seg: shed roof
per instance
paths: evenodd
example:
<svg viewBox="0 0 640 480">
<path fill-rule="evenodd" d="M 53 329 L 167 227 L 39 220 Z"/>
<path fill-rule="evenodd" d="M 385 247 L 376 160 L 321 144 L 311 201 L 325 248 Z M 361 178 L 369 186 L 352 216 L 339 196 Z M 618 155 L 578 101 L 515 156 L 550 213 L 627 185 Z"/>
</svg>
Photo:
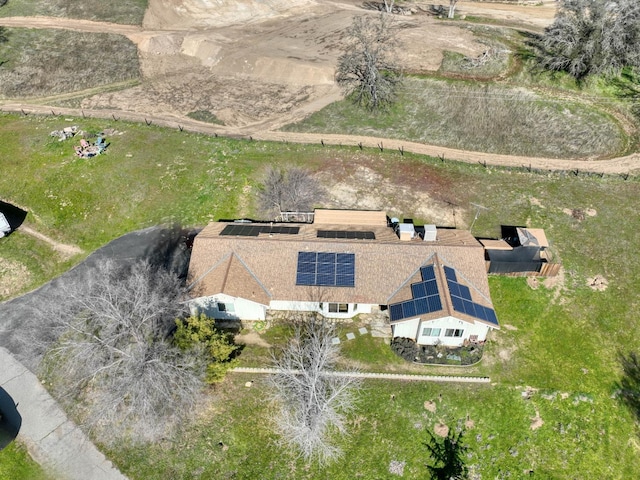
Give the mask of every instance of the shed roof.
<svg viewBox="0 0 640 480">
<path fill-rule="evenodd" d="M 387 219 L 386 212 L 382 211 L 348 210 L 326 209 L 316 209 L 314 212 L 314 224 L 346 225 L 371 226 L 378 226 L 387 227 Z"/>
</svg>

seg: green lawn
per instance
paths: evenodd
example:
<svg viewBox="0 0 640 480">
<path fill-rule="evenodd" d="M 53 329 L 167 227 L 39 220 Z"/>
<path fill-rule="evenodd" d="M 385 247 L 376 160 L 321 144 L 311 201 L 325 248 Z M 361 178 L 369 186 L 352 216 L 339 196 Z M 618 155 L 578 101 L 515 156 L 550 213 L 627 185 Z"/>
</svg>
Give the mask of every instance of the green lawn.
<svg viewBox="0 0 640 480">
<path fill-rule="evenodd" d="M 18 443 L 14 442 L 0 452 L 0 480 L 52 480 L 30 457 L 25 447 Z"/>
<path fill-rule="evenodd" d="M 465 436 L 470 449 L 466 463 L 485 478 L 519 478 L 531 468 L 536 478 L 611 478 L 640 478 L 637 434 L 632 416 L 613 396 L 620 373 L 618 354 L 640 349 L 637 335 L 640 304 L 636 299 L 640 286 L 636 208 L 640 201 L 640 184 L 637 178 L 542 173 L 483 167 L 393 152 L 231 140 L 118 122 L 0 115 L 0 189 L 4 199 L 29 209 L 28 224 L 62 241 L 78 244 L 88 252 L 124 232 L 165 221 L 181 221 L 186 225 L 202 225 L 210 219 L 249 216 L 254 212 L 252 200 L 260 173 L 266 164 L 304 164 L 332 179 L 366 167 L 398 188 L 427 190 L 434 205 L 448 200 L 457 205 L 457 221 L 470 224 L 474 214 L 470 201 L 487 206 L 474 225 L 474 235 L 498 236 L 500 223 L 544 227 L 565 268 L 562 287 L 532 289 L 524 278 L 490 277 L 491 293 L 502 329 L 491 336 L 481 364 L 464 369 L 410 366 L 393 357 L 381 341 L 365 335 L 343 345 L 348 362 L 370 369 L 490 376 L 493 385 L 471 386 L 375 381 L 366 381 L 359 408 L 350 418 L 351 436 L 341 440 L 345 459 L 324 469 L 304 463 L 280 447 L 268 421 L 274 415 L 259 378 L 234 374 L 211 392 L 191 426 L 167 442 L 145 448 L 123 445 L 108 454 L 131 479 L 177 478 L 389 478 L 388 467 L 391 460 L 406 461 L 404 478 L 425 478 L 424 430 L 441 421 L 452 427 L 468 419 L 474 423 Z M 19 233 L 0 241 L 0 257 L 25 266 L 35 280 L 21 290 L 31 288 L 69 266 L 48 256 L 48 248 Z M 83 161 L 73 156 L 74 141 L 58 142 L 47 135 L 71 122 L 93 133 L 109 127 L 118 131 L 106 138 L 111 144 L 106 155 Z M 269 359 L 269 349 L 247 346 L 239 358 L 244 365 L 264 365 Z M 262 337 L 274 346 L 286 340 L 287 328 L 267 329 Z M 587 278 L 601 273 L 610 283 L 604 292 L 587 287 Z M 539 390 L 527 401 L 521 395 L 526 386 Z M 437 402 L 435 415 L 423 408 L 427 399 Z M 537 430 L 530 429 L 537 412 L 544 423 Z M 252 388 L 243 387 L 246 380 L 257 380 Z"/>
<path fill-rule="evenodd" d="M 345 457 L 326 468 L 306 464 L 289 451 L 280 446 L 270 423 L 274 410 L 267 400 L 264 386 L 259 380 L 249 388 L 243 386 L 246 380 L 258 380 L 250 376 L 234 374 L 214 393 L 208 409 L 178 439 L 146 448 L 123 447 L 109 453 L 131 478 L 214 479 L 227 478 L 372 479 L 393 478 L 387 471 L 392 460 L 406 462 L 403 478 L 418 479 L 428 478 L 424 466 L 428 458 L 421 442 L 425 437 L 424 430 L 442 422 L 455 429 L 469 421 L 464 439 L 469 451 L 465 458 L 466 465 L 483 478 L 525 478 L 524 471 L 534 470 L 534 478 L 574 478 L 577 471 L 581 478 L 636 478 L 639 472 L 636 460 L 638 450 L 628 440 L 636 435 L 628 413 L 606 394 L 590 395 L 586 401 L 574 391 L 564 400 L 559 396 L 542 398 L 554 391 L 541 391 L 527 401 L 521 396 L 522 389 L 507 385 L 487 386 L 442 385 L 438 384 L 382 381 L 366 381 L 358 410 L 349 420 L 351 435 L 340 440 Z M 545 423 L 533 431 L 531 426 L 537 412 Z M 423 406 L 426 401 L 435 401 L 436 410 L 433 414 Z"/>
<path fill-rule="evenodd" d="M 85 0 L 81 1 L 71 0 L 9 0 L 6 5 L 0 8 L 0 17 L 21 16 L 32 16 L 36 15 L 73 18 L 116 23 L 141 25 L 143 18 L 149 0 L 120 0 L 116 2 L 107 2 L 100 0 Z"/>
</svg>

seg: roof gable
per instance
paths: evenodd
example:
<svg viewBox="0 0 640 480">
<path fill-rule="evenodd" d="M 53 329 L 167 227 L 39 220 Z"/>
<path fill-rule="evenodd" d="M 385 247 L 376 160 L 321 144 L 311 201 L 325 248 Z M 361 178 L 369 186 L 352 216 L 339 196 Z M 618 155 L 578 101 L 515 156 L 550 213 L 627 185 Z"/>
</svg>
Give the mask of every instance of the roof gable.
<svg viewBox="0 0 640 480">
<path fill-rule="evenodd" d="M 428 263 L 420 268 L 420 277 L 416 282 L 416 274 L 410 277 L 410 281 L 406 282 L 393 297 L 396 301 L 389 304 L 391 323 L 405 321 L 413 318 L 420 317 L 427 321 L 446 316 L 456 317 L 469 323 L 482 322 L 495 328 L 499 325 L 490 299 L 458 273 L 455 268 L 441 261 L 435 253 Z M 406 293 L 407 283 L 410 288 L 410 298 Z M 401 297 L 405 300 L 398 301 Z"/>
</svg>

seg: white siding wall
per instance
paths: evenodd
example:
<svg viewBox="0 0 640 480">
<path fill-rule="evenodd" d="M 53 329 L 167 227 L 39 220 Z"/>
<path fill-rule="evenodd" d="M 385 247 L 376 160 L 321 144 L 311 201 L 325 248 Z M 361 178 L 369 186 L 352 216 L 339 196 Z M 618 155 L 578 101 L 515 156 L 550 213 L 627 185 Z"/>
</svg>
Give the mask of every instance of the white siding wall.
<svg viewBox="0 0 640 480">
<path fill-rule="evenodd" d="M 443 317 L 443 318 L 427 322 L 421 322 L 417 333 L 417 343 L 423 345 L 434 345 L 438 340 L 440 344 L 448 346 L 460 346 L 473 335 L 477 335 L 477 341 L 485 341 L 489 327 L 483 324 L 477 323 L 473 324 L 465 322 L 454 317 Z M 423 336 L 424 328 L 439 328 L 440 332 L 438 337 L 432 336 Z M 462 330 L 462 337 L 445 336 L 447 329 Z"/>
<path fill-rule="evenodd" d="M 194 300 L 190 303 L 192 313 L 204 313 L 211 318 L 217 319 L 240 320 L 265 320 L 266 306 L 252 301 L 223 294 L 218 294 L 210 297 L 201 297 Z M 223 303 L 226 307 L 223 312 L 219 307 L 217 303 Z"/>
<path fill-rule="evenodd" d="M 327 318 L 344 319 L 348 319 L 360 313 L 371 313 L 373 307 L 377 307 L 377 305 L 363 304 L 347 304 L 347 312 L 330 312 L 329 302 L 313 302 L 291 301 L 271 301 L 269 308 L 273 310 L 290 311 L 318 312 Z"/>
<path fill-rule="evenodd" d="M 465 322 L 454 317 L 449 316 L 427 322 L 416 319 L 409 320 L 405 322 L 400 322 L 393 325 L 393 337 L 402 337 L 411 338 L 421 345 L 432 345 L 438 343 L 447 346 L 460 346 L 473 335 L 476 335 L 479 342 L 486 340 L 487 333 L 491 329 L 487 326 L 479 323 L 473 324 Z M 462 330 L 462 336 L 458 337 L 452 336 L 446 336 L 447 329 L 458 330 Z M 423 336 L 425 328 L 440 329 L 437 336 L 433 336 L 433 330 L 429 336 Z"/>
<path fill-rule="evenodd" d="M 393 337 L 401 337 L 410 338 L 416 341 L 416 336 L 420 322 L 419 318 L 399 323 L 392 325 Z"/>
</svg>

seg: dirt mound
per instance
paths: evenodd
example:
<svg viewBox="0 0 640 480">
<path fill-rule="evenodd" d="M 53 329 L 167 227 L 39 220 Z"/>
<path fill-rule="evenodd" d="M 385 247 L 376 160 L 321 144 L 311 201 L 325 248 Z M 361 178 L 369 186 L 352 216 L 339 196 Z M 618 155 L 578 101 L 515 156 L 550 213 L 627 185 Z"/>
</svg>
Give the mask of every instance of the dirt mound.
<svg viewBox="0 0 640 480">
<path fill-rule="evenodd" d="M 316 4 L 313 0 L 263 0 L 259 1 L 251 0 L 150 0 L 144 18 L 143 25 L 144 29 L 191 29 L 223 26 L 251 22 L 276 16 L 284 15 L 297 9 L 307 8 Z"/>
</svg>

